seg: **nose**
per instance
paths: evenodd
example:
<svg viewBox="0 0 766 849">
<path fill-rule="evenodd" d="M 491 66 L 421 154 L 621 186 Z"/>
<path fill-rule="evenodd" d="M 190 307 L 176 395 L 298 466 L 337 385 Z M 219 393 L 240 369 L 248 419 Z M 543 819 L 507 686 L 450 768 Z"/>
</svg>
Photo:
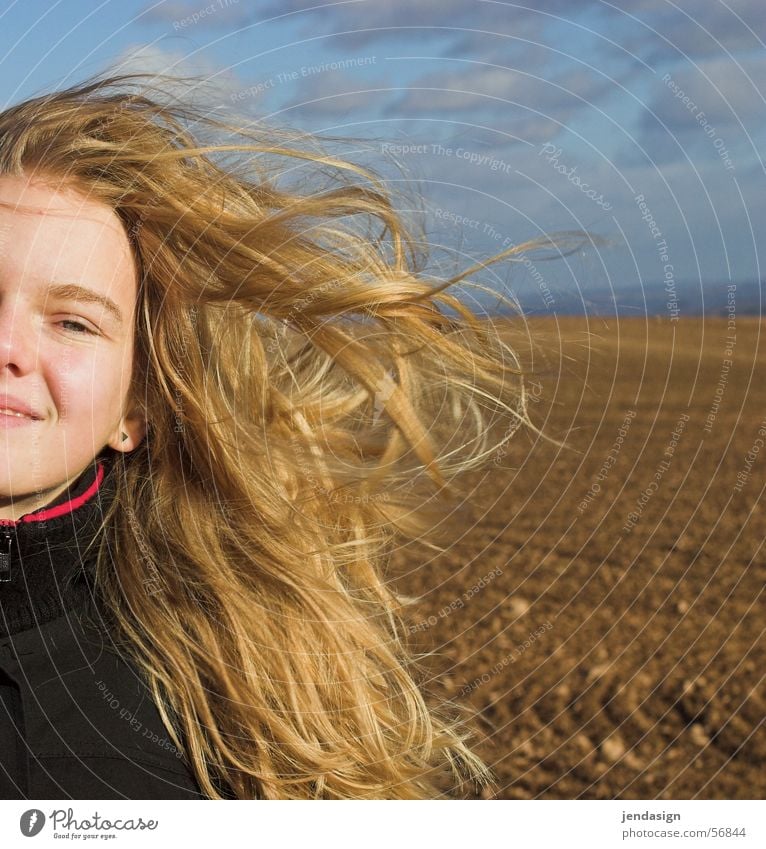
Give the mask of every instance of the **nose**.
<svg viewBox="0 0 766 849">
<path fill-rule="evenodd" d="M 34 370 L 38 353 L 39 340 L 33 329 L 31 320 L 21 302 L 3 298 L 0 304 L 0 369 L 10 371 L 17 376 L 22 375 Z"/>
</svg>

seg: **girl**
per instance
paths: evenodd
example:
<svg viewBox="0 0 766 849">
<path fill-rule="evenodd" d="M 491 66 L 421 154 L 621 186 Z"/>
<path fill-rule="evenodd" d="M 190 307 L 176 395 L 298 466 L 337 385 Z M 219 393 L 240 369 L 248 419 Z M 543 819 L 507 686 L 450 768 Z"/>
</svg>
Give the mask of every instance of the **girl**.
<svg viewBox="0 0 766 849">
<path fill-rule="evenodd" d="M 135 74 L 101 78 L 17 105 L 0 114 L 0 324 L 2 436 L 6 455 L 0 478 L 3 527 L 0 654 L 9 794 L 34 798 L 426 798 L 492 786 L 492 773 L 475 753 L 461 708 L 427 698 L 409 641 L 404 599 L 383 576 L 395 538 L 432 538 L 435 514 L 424 505 L 453 491 L 456 474 L 486 466 L 518 423 L 528 424 L 523 378 L 513 353 L 493 329 L 445 290 L 477 267 L 436 286 L 422 278 L 414 243 L 375 172 L 302 147 L 286 131 L 242 129 L 136 89 Z M 330 188 L 314 192 L 278 186 L 277 157 L 290 157 L 334 178 Z M 356 232 L 357 215 L 382 221 L 382 234 Z M 238 134 L 243 141 L 203 142 L 205 132 Z M 544 240 L 510 248 L 490 261 L 535 247 Z"/>
</svg>

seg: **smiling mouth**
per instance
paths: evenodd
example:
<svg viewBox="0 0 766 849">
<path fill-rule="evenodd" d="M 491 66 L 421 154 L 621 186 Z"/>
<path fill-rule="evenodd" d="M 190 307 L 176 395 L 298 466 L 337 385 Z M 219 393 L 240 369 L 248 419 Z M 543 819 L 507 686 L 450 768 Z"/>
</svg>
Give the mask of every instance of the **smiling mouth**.
<svg viewBox="0 0 766 849">
<path fill-rule="evenodd" d="M 0 408 L 0 414 L 6 416 L 10 416 L 32 420 L 39 420 L 33 416 L 27 415 L 23 413 L 5 408 Z"/>
</svg>

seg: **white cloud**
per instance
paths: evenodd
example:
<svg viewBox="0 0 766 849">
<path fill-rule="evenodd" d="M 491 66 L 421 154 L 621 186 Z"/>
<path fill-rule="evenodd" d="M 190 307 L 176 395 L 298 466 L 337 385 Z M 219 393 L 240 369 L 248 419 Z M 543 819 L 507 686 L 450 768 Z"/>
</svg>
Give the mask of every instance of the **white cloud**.
<svg viewBox="0 0 766 849">
<path fill-rule="evenodd" d="M 179 51 L 170 51 L 153 44 L 133 45 L 122 53 L 108 69 L 109 73 L 139 73 L 148 75 L 146 82 L 151 86 L 155 85 L 172 97 L 212 110 L 217 110 L 229 102 L 233 93 L 242 89 L 244 83 L 232 72 L 198 54 L 185 54 Z M 188 82 L 178 79 L 169 82 L 161 79 L 161 75 L 169 75 L 173 77 L 192 77 Z M 162 95 L 158 92 L 155 96 L 162 101 Z"/>
</svg>

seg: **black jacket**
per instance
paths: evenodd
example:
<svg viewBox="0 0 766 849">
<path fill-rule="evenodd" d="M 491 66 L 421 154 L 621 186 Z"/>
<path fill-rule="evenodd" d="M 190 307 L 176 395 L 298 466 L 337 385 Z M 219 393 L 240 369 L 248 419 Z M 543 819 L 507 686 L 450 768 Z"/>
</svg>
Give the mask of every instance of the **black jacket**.
<svg viewBox="0 0 766 849">
<path fill-rule="evenodd" d="M 93 596 L 91 580 L 94 550 L 83 557 L 84 550 L 95 536 L 114 488 L 114 468 L 109 459 L 98 458 L 68 491 L 41 510 L 27 514 L 15 522 L 0 519 L 0 799 L 204 799 L 184 758 L 171 743 L 150 693 L 135 666 L 116 651 Z"/>
</svg>

